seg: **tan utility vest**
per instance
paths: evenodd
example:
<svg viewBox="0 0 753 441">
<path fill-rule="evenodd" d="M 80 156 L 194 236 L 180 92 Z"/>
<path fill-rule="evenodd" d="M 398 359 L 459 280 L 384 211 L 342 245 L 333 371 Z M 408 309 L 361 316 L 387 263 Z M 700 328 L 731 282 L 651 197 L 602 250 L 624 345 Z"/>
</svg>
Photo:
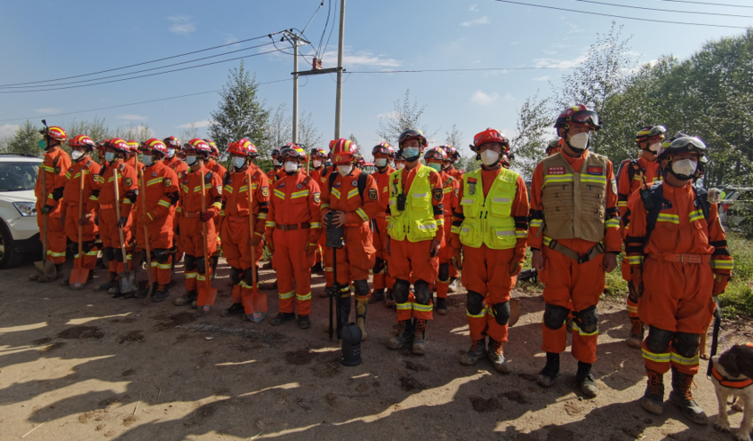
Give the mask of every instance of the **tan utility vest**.
<svg viewBox="0 0 753 441">
<path fill-rule="evenodd" d="M 542 198 L 545 227 L 544 235 L 552 239 L 568 239 L 577 238 L 599 243 L 605 236 L 605 221 L 607 182 L 607 168 L 609 164 L 607 157 L 589 152 L 580 170 L 576 172 L 560 152 L 543 160 L 543 187 Z"/>
</svg>

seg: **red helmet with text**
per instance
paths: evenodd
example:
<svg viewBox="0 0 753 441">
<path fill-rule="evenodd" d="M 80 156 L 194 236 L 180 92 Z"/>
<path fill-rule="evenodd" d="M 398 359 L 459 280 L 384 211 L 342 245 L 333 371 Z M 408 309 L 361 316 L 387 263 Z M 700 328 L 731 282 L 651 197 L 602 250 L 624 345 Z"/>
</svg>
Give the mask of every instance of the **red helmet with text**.
<svg viewBox="0 0 753 441">
<path fill-rule="evenodd" d="M 357 147 L 355 143 L 345 138 L 341 138 L 334 141 L 334 144 L 330 143 L 332 147 L 331 154 L 332 163 L 336 165 L 342 165 L 354 162 L 358 158 L 354 157 L 357 152 Z"/>
</svg>

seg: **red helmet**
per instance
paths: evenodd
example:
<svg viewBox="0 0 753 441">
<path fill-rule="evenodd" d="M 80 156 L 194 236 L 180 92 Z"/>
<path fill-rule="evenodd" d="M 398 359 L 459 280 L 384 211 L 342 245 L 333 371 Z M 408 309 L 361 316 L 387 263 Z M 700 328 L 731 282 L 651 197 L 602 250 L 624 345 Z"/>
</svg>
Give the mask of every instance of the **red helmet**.
<svg viewBox="0 0 753 441">
<path fill-rule="evenodd" d="M 449 145 L 443 145 L 438 147 L 443 148 L 447 156 L 447 161 L 457 162 L 460 158 L 460 154 L 459 153 L 453 146 Z"/>
<path fill-rule="evenodd" d="M 41 134 L 45 135 L 45 134 L 51 138 L 56 140 L 62 143 L 66 142 L 68 138 L 66 133 L 61 127 L 55 126 L 51 126 L 40 131 Z"/>
<path fill-rule="evenodd" d="M 279 157 L 282 159 L 288 157 L 296 159 L 300 162 L 301 161 L 306 161 L 307 156 L 305 150 L 299 147 L 293 143 L 289 143 L 279 151 Z"/>
<path fill-rule="evenodd" d="M 334 145 L 338 140 L 331 140 L 329 144 L 329 148 L 331 152 Z"/>
<path fill-rule="evenodd" d="M 120 138 L 114 138 L 104 142 L 105 149 L 111 148 L 119 153 L 127 154 L 131 151 L 130 147 L 126 141 Z"/>
<path fill-rule="evenodd" d="M 448 159 L 446 152 L 442 147 L 436 146 L 425 151 L 423 159 L 426 160 L 430 159 L 434 159 L 442 161 L 447 161 Z"/>
<path fill-rule="evenodd" d="M 487 128 L 486 130 L 479 133 L 474 136 L 474 143 L 470 146 L 472 150 L 477 153 L 480 151 L 480 146 L 486 143 L 494 142 L 502 144 L 505 151 L 501 152 L 504 153 L 509 152 L 510 149 L 509 144 L 509 140 L 500 132 L 495 129 Z"/>
<path fill-rule="evenodd" d="M 167 154 L 167 147 L 164 142 L 156 138 L 150 138 L 143 143 L 143 150 L 146 152 L 157 152 L 163 155 L 163 156 Z"/>
<path fill-rule="evenodd" d="M 128 140 L 127 143 L 131 153 L 136 153 L 139 151 L 140 145 L 137 141 L 133 140 Z"/>
<path fill-rule="evenodd" d="M 420 130 L 408 129 L 402 133 L 399 137 L 399 146 L 402 150 L 403 143 L 411 139 L 418 139 L 420 146 L 424 147 L 428 146 L 428 141 Z"/>
<path fill-rule="evenodd" d="M 256 146 L 249 140 L 246 138 L 241 138 L 238 142 L 238 144 L 246 148 L 248 153 L 247 153 L 249 157 L 254 157 L 258 156 L 258 150 Z"/>
<path fill-rule="evenodd" d="M 319 157 L 323 159 L 326 159 L 328 155 L 326 151 L 324 149 L 320 148 L 313 148 L 312 147 L 311 152 L 312 159 L 315 158 Z"/>
<path fill-rule="evenodd" d="M 284 147 L 280 148 L 277 148 L 273 149 L 271 153 L 271 157 L 274 159 L 276 158 L 279 162 L 280 157 L 280 153 L 282 148 L 286 148 Z"/>
<path fill-rule="evenodd" d="M 167 148 L 180 149 L 181 147 L 181 143 L 179 139 L 177 137 L 173 136 L 169 136 L 163 140 L 163 142 L 166 146 Z"/>
<path fill-rule="evenodd" d="M 219 150 L 216 145 L 213 141 L 209 139 L 205 139 L 204 141 L 208 144 L 211 150 L 211 154 L 215 156 L 219 156 Z"/>
<path fill-rule="evenodd" d="M 650 125 L 642 128 L 637 132 L 635 142 L 638 146 L 640 143 L 648 141 L 652 137 L 657 136 L 661 136 L 662 141 L 665 137 L 664 135 L 667 131 L 665 127 L 661 125 L 654 126 Z"/>
<path fill-rule="evenodd" d="M 253 154 L 257 153 L 255 146 L 251 142 L 244 138 L 237 142 L 233 142 L 228 145 L 227 154 L 235 155 L 252 156 L 252 147 L 253 149 Z"/>
<path fill-rule="evenodd" d="M 71 147 L 83 147 L 87 150 L 92 150 L 95 146 L 95 142 L 89 136 L 85 135 L 79 135 L 68 141 L 68 145 Z"/>
<path fill-rule="evenodd" d="M 354 156 L 357 152 L 357 147 L 355 143 L 344 137 L 334 141 L 334 144 L 330 143 L 332 146 L 331 155 L 333 164 L 338 165 L 347 164 L 353 162 L 355 158 Z"/>
<path fill-rule="evenodd" d="M 389 144 L 385 142 L 383 142 L 373 148 L 372 151 L 372 155 L 374 155 L 378 153 L 383 154 L 389 155 L 390 157 L 394 157 L 395 155 L 395 151 L 393 147 Z"/>
<path fill-rule="evenodd" d="M 599 118 L 597 113 L 588 109 L 584 104 L 578 104 L 566 109 L 560 116 L 560 118 L 564 118 L 564 124 L 560 126 L 566 130 L 573 124 L 579 124 L 588 126 L 597 131 L 601 129 L 599 122 Z"/>
<path fill-rule="evenodd" d="M 207 142 L 202 139 L 195 138 L 191 139 L 186 145 L 185 143 L 183 147 L 185 151 L 195 151 L 200 153 L 204 153 L 208 154 L 211 153 L 211 148 Z"/>
</svg>

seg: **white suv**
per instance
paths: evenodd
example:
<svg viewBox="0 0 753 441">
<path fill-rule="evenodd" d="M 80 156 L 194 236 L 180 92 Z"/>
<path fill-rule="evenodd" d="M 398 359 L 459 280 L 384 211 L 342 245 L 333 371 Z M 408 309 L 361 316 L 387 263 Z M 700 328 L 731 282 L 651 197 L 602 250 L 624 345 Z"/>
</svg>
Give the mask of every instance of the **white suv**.
<svg viewBox="0 0 753 441">
<path fill-rule="evenodd" d="M 41 243 L 39 237 L 39 229 L 37 224 L 36 199 L 34 191 L 41 159 L 33 156 L 24 156 L 4 154 L 0 154 L 0 220 L 0 268 L 6 268 L 16 265 L 22 261 L 25 254 L 36 252 L 41 255 Z"/>
</svg>

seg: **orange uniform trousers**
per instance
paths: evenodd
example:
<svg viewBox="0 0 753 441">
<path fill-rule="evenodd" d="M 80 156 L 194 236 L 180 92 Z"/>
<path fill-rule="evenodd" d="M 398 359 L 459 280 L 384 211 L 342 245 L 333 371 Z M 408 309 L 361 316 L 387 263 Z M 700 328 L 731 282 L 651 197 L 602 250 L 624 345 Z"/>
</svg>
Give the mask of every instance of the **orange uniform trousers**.
<svg viewBox="0 0 753 441">
<path fill-rule="evenodd" d="M 448 264 L 449 269 L 454 269 L 454 267 L 451 263 L 453 251 L 449 241 L 451 237 L 452 215 L 445 216 L 445 242 L 442 244 L 438 253 L 439 264 Z M 448 272 L 448 278 L 445 280 L 436 279 L 436 292 L 438 298 L 447 298 L 449 286 L 452 276 L 452 272 Z"/>
<path fill-rule="evenodd" d="M 311 311 L 311 269 L 315 258 L 314 253 L 307 255 L 304 250 L 311 230 L 305 228 L 295 230 L 283 231 L 276 228 L 273 233 L 274 263 L 278 278 L 279 313 L 295 313 L 297 303 L 297 311 L 299 316 L 309 315 Z"/>
<path fill-rule="evenodd" d="M 375 217 L 376 229 L 373 231 L 372 240 L 373 245 L 376 250 L 376 258 L 381 259 L 384 263 L 380 269 L 373 274 L 373 286 L 374 290 L 385 289 L 393 289 L 394 283 L 394 278 L 389 275 L 388 270 L 390 258 L 386 251 L 387 229 L 387 222 L 385 217 Z"/>
<path fill-rule="evenodd" d="M 421 280 L 430 284 L 437 279 L 439 268 L 439 257 L 430 257 L 431 239 L 417 242 L 411 242 L 406 239 L 401 241 L 390 239 L 390 262 L 388 269 L 390 276 L 396 279 L 404 280 L 415 284 L 416 281 Z M 396 304 L 396 313 L 398 321 L 410 320 L 412 316 L 418 319 L 429 320 L 433 319 L 432 307 L 425 310 L 425 305 L 417 305 L 412 293 L 406 304 Z"/>
<path fill-rule="evenodd" d="M 149 245 L 149 250 L 160 249 L 168 249 L 172 246 L 174 231 L 174 215 L 170 215 L 147 222 Z M 153 280 L 160 285 L 166 285 L 170 283 L 172 272 L 172 255 L 168 255 L 167 261 L 161 263 L 157 262 L 153 257 L 151 263 L 151 269 L 153 276 Z M 134 212 L 136 222 L 134 222 L 136 234 L 137 250 L 146 250 L 144 226 L 138 214 Z"/>
<path fill-rule="evenodd" d="M 116 250 L 114 254 L 119 255 L 121 248 L 119 230 L 117 225 L 118 221 L 115 208 L 101 208 L 99 214 L 99 233 L 103 248 L 112 248 Z M 125 272 L 125 267 L 124 262 L 132 260 L 127 244 L 131 241 L 131 234 L 132 217 L 128 216 L 126 224 L 122 229 L 126 246 L 126 256 L 123 256 L 124 261 L 109 261 L 109 271 L 119 274 Z"/>
<path fill-rule="evenodd" d="M 549 248 L 544 248 L 542 252 L 545 258 L 545 269 L 539 275 L 540 279 L 545 285 L 543 296 L 545 303 L 575 310 L 579 312 L 597 304 L 605 286 L 605 274 L 603 268 L 603 253 L 588 262 L 581 264 Z M 591 364 L 597 360 L 596 353 L 598 329 L 590 334 L 581 331 L 575 322 L 573 322 L 572 333 L 572 354 L 580 362 Z M 563 326 L 555 330 L 542 323 L 543 335 L 543 342 L 542 349 L 547 352 L 558 353 L 564 352 L 567 340 L 566 329 L 563 322 Z M 581 256 L 585 254 L 594 246 L 586 241 L 570 240 L 570 248 Z"/>
<path fill-rule="evenodd" d="M 509 275 L 509 265 L 514 256 L 514 249 L 505 249 L 499 250 L 491 249 L 482 244 L 479 248 L 464 246 L 462 282 L 468 291 L 480 294 L 485 297 L 486 307 L 478 314 L 473 314 L 466 310 L 471 338 L 473 342 L 483 339 L 485 334 L 498 342 L 504 343 L 508 342 L 508 325 L 500 325 L 496 320 L 491 309 L 494 304 L 509 302 L 511 290 L 518 278 Z M 439 295 L 439 282 L 438 284 L 438 297 Z"/>
<path fill-rule="evenodd" d="M 183 213 L 180 223 L 181 240 L 185 254 L 193 257 L 197 259 L 204 257 L 203 242 L 207 242 L 207 249 L 208 257 L 211 257 L 217 248 L 216 233 L 213 221 L 202 222 L 197 213 Z M 211 281 L 212 269 L 210 263 L 205 261 L 205 274 L 199 274 L 197 267 L 185 270 L 185 280 L 186 292 L 193 291 L 198 291 L 197 307 L 201 308 L 204 306 L 213 306 L 216 299 L 211 296 Z M 203 225 L 207 226 L 207 239 L 204 238 L 203 231 Z"/>
<path fill-rule="evenodd" d="M 249 220 L 247 216 L 233 216 L 225 215 L 222 224 L 222 253 L 230 267 L 245 271 L 252 268 L 256 268 L 263 255 L 263 245 L 261 241 L 254 247 L 254 256 L 252 257 L 251 248 L 249 244 L 250 239 Z M 263 307 L 263 311 L 258 312 L 266 312 L 266 296 L 262 293 L 254 293 L 253 286 L 253 280 L 243 280 L 232 288 L 232 302 L 243 304 L 246 315 L 253 314 Z M 261 222 L 257 218 L 255 222 Z"/>
<path fill-rule="evenodd" d="M 365 222 L 360 224 L 351 226 L 345 225 L 344 232 L 345 246 L 337 250 L 337 280 L 341 287 L 349 287 L 351 282 L 357 280 L 368 280 L 370 271 L 374 266 L 375 262 L 376 250 L 372 243 L 373 239 L 369 223 Z M 327 268 L 333 269 L 333 249 L 325 247 L 324 254 L 324 261 Z M 368 296 L 356 296 L 363 298 L 368 298 Z M 330 270 L 329 274 L 333 274 Z M 331 282 L 329 286 L 333 286 Z"/>
<path fill-rule="evenodd" d="M 96 265 L 98 250 L 98 246 L 94 244 L 100 229 L 94 223 L 92 217 L 87 224 L 82 226 L 82 242 L 84 242 L 84 256 L 78 256 L 79 227 L 78 222 L 78 203 L 68 203 L 67 212 L 65 219 L 65 233 L 70 241 L 76 243 L 76 254 L 74 258 L 74 268 L 78 268 L 83 263 L 83 268 L 91 270 L 95 269 Z M 86 242 L 93 244 L 87 252 Z M 82 263 L 78 260 L 83 259 Z"/>
<path fill-rule="evenodd" d="M 60 222 L 61 213 L 60 206 L 55 210 L 50 212 L 47 216 L 47 255 L 43 258 L 56 264 L 61 264 L 65 263 L 67 239 L 64 229 Z M 37 221 L 40 234 L 40 241 L 43 240 L 43 222 L 44 216 L 40 211 L 44 204 L 37 203 Z"/>
<path fill-rule="evenodd" d="M 709 264 L 692 264 L 659 260 L 647 255 L 643 265 L 643 273 L 644 293 L 639 302 L 639 315 L 641 320 L 650 326 L 675 333 L 704 334 L 711 323 L 715 307 L 712 295 L 714 280 L 713 270 Z M 671 344 L 666 354 L 650 354 L 644 340 L 643 347 L 644 360 L 646 367 L 660 373 L 667 373 L 672 365 L 681 372 L 691 375 L 697 374 L 699 369 L 699 359 L 698 355 L 691 359 L 682 357 L 673 350 Z"/>
</svg>

